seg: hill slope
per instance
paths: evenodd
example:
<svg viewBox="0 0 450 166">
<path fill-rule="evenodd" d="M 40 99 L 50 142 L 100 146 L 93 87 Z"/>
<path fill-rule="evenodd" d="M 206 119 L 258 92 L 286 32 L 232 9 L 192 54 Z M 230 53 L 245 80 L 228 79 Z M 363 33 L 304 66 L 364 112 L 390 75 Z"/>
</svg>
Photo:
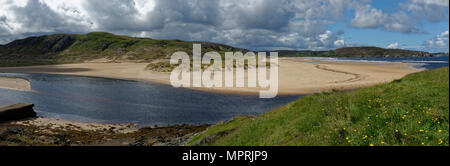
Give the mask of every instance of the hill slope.
<svg viewBox="0 0 450 166">
<path fill-rule="evenodd" d="M 147 38 L 137 38 L 125 36 L 120 36 L 108 33 L 100 32 L 95 32 L 87 34 L 79 35 L 61 34 L 32 37 L 14 41 L 0 47 L 0 66 L 11 66 L 34 65 L 47 64 L 72 63 L 101 58 L 111 59 L 136 60 L 147 62 L 157 59 L 169 58 L 175 51 L 184 51 L 190 54 L 192 53 L 192 46 L 193 42 L 188 42 L 176 40 L 158 40 Z M 244 49 L 240 49 L 225 45 L 205 42 L 194 42 L 202 44 L 202 52 L 215 51 L 221 52 L 234 51 L 247 51 Z"/>
<path fill-rule="evenodd" d="M 433 55 L 427 52 L 396 49 L 387 49 L 376 47 L 347 47 L 345 48 L 340 48 L 335 50 L 325 51 L 312 51 L 308 50 L 302 51 L 294 51 L 280 50 L 278 51 L 280 56 L 293 57 L 359 57 L 357 58 L 364 57 L 420 57 L 428 57 Z"/>
<path fill-rule="evenodd" d="M 297 101 L 275 110 L 256 117 L 237 117 L 229 123 L 222 123 L 214 126 L 192 140 L 189 144 L 212 145 L 319 145 L 442 145 L 449 146 L 449 67 L 412 74 L 393 82 L 349 92 L 337 92 L 316 94 L 302 98 Z"/>
<path fill-rule="evenodd" d="M 394 49 L 387 49 L 375 47 L 348 47 L 346 48 L 342 48 L 335 50 L 336 54 L 347 57 L 429 57 L 431 54 L 427 52 L 415 51 L 408 50 Z"/>
<path fill-rule="evenodd" d="M 111 60 L 130 60 L 146 62 L 150 62 L 156 59 L 168 59 L 175 51 L 184 51 L 191 55 L 193 42 L 188 42 L 177 40 L 158 40 L 147 38 L 137 38 L 125 36 L 120 36 L 109 33 L 101 32 L 95 32 L 87 34 L 64 34 L 48 35 L 23 39 L 14 41 L 5 45 L 0 45 L 0 66 L 13 66 L 36 65 L 50 64 L 71 63 L 76 63 L 94 59 L 105 58 Z M 278 50 L 280 56 L 344 57 L 426 57 L 432 55 L 426 52 L 392 49 L 386 49 L 374 47 L 349 47 L 328 51 L 296 51 Z M 232 47 L 227 45 L 204 42 L 194 42 L 202 44 L 202 52 L 216 51 L 222 54 L 229 51 L 235 52 L 238 51 L 246 52 L 249 50 Z M 167 68 L 169 62 L 165 62 L 152 67 L 160 67 Z"/>
</svg>

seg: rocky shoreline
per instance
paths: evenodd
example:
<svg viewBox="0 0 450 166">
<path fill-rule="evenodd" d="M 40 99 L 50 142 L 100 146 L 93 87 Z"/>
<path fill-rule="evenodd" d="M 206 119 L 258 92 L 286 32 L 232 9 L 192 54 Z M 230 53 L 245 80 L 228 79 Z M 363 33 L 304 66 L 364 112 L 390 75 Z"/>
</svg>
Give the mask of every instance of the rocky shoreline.
<svg viewBox="0 0 450 166">
<path fill-rule="evenodd" d="M 56 119 L 38 117 L 17 121 L 0 123 L 0 146 L 182 146 L 189 141 L 192 136 L 207 129 L 211 125 L 176 125 L 164 127 L 147 127 L 139 128 L 135 125 L 131 124 L 108 124 L 88 123 L 72 122 Z"/>
</svg>

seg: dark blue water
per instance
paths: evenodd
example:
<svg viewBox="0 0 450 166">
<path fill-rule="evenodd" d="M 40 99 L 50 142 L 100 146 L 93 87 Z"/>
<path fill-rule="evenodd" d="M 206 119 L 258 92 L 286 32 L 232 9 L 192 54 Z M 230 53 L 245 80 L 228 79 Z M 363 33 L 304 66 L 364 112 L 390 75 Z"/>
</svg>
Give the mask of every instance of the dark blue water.
<svg viewBox="0 0 450 166">
<path fill-rule="evenodd" d="M 447 56 L 443 56 L 441 57 L 414 57 L 392 58 L 308 58 L 309 60 L 313 60 L 334 61 L 340 61 L 361 62 L 391 62 L 408 63 L 413 64 L 412 67 L 417 68 L 433 69 L 443 67 L 449 66 L 449 57 Z"/>
<path fill-rule="evenodd" d="M 135 81 L 100 78 L 57 75 L 39 74 L 22 74 L 0 73 L 0 76 L 7 76 L 27 78 L 31 81 L 33 90 L 38 92 L 23 92 L 11 90 L 0 89 L 0 106 L 4 106 L 22 102 L 34 103 L 38 116 L 58 118 L 69 120 L 88 122 L 113 123 L 135 123 L 141 125 L 203 124 L 211 124 L 229 120 L 238 115 L 255 115 L 263 113 L 298 99 L 301 96 L 281 96 L 271 99 L 261 99 L 255 95 L 237 95 L 201 92 L 187 89 L 177 89 L 167 85 L 153 84 Z"/>
</svg>

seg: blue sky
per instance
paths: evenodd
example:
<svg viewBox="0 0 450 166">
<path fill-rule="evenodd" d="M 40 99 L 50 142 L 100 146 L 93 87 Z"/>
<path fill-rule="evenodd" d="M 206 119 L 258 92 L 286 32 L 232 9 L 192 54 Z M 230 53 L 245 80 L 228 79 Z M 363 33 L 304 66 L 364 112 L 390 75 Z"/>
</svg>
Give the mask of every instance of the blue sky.
<svg viewBox="0 0 450 166">
<path fill-rule="evenodd" d="M 351 27 L 349 22 L 351 21 L 347 20 L 329 26 L 330 29 L 336 31 L 344 31 L 343 37 L 348 44 L 352 43 L 358 45 L 365 45 L 381 47 L 385 47 L 393 43 L 398 42 L 402 48 L 408 48 L 420 50 L 424 50 L 423 45 L 424 41 L 428 41 L 428 40 L 437 36 L 441 33 L 448 30 L 449 24 L 448 20 L 441 21 L 436 23 L 432 22 L 426 22 L 421 25 L 423 29 L 424 33 L 413 33 L 415 34 L 392 32 L 386 31 L 382 29 L 367 29 Z M 445 48 L 444 50 L 439 50 L 445 52 Z"/>
<path fill-rule="evenodd" d="M 422 28 L 423 32 L 419 33 L 405 33 L 391 32 L 378 28 L 372 29 L 368 29 L 353 27 L 350 25 L 351 20 L 354 16 L 354 11 L 350 10 L 346 11 L 345 15 L 345 19 L 335 24 L 329 25 L 330 29 L 337 31 L 341 30 L 345 32 L 342 36 L 348 44 L 365 45 L 371 46 L 384 47 L 384 48 L 393 43 L 398 43 L 400 48 L 406 49 L 423 50 L 433 52 L 448 52 L 448 44 L 446 49 L 432 49 L 423 47 L 424 42 L 436 37 L 443 32 L 448 31 L 449 27 L 449 23 L 448 16 L 449 11 L 447 7 L 446 14 L 446 19 L 436 22 L 432 22 L 427 20 L 423 20 L 416 25 Z M 399 4 L 407 2 L 407 0 L 400 0 L 396 1 L 392 0 L 378 0 L 372 2 L 373 7 L 384 11 L 387 13 L 393 13 L 399 10 Z"/>
<path fill-rule="evenodd" d="M 127 0 L 0 0 L 0 44 L 4 44 L 17 39 L 45 34 L 64 33 L 87 33 L 95 31 L 103 31 L 123 35 L 161 39 L 178 39 L 190 41 L 206 41 L 226 44 L 238 47 L 259 50 L 291 49 L 296 50 L 327 50 L 351 46 L 374 46 L 386 48 L 412 49 L 433 52 L 448 52 L 449 14 L 449 0 L 275 0 Z"/>
</svg>

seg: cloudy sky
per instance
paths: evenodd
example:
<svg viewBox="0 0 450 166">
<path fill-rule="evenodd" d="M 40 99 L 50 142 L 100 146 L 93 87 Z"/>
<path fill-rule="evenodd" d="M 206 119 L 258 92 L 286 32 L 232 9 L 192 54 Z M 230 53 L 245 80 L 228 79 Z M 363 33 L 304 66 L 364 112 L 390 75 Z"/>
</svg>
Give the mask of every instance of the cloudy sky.
<svg viewBox="0 0 450 166">
<path fill-rule="evenodd" d="M 104 31 L 118 34 L 141 37 L 149 37 L 159 39 L 177 39 L 193 41 L 207 41 L 228 44 L 234 46 L 256 50 L 277 49 L 300 49 L 325 50 L 348 46 L 375 46 L 387 48 L 398 48 L 420 50 L 435 52 L 448 52 L 449 46 L 449 0 L 303 0 L 63 0 L 0 0 L 0 43 L 4 44 L 16 39 L 44 34 L 63 33 L 86 33 L 94 31 Z"/>
</svg>

